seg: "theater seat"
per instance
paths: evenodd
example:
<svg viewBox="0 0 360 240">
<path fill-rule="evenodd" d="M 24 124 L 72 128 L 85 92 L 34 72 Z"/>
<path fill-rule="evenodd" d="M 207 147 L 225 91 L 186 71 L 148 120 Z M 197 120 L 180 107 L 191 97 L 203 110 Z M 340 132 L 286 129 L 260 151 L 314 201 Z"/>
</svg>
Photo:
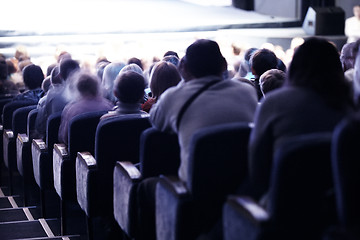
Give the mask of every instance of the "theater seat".
<svg viewBox="0 0 360 240">
<path fill-rule="evenodd" d="M 103 115 L 108 111 L 101 111 L 97 112 L 91 112 L 82 114 L 75 117 L 69 122 L 68 146 L 58 143 L 54 145 L 53 154 L 53 165 L 54 187 L 61 200 L 61 207 L 62 235 L 66 235 L 66 203 L 69 201 L 77 203 L 76 198 L 76 186 L 75 163 L 77 152 L 87 151 L 94 154 L 96 128 L 102 115 Z"/>
<path fill-rule="evenodd" d="M 20 130 L 20 132 L 24 132 L 26 128 L 25 121 L 25 117 L 22 118 L 18 116 L 14 123 L 17 123 L 16 129 L 14 129 L 13 120 L 13 115 L 16 110 L 22 107 L 28 106 L 33 104 L 26 101 L 16 101 L 12 102 L 6 103 L 3 109 L 3 116 L 2 114 L 3 122 L 3 147 L 2 145 L 3 151 L 3 158 L 5 165 L 9 171 L 9 189 L 11 194 L 13 187 L 12 178 L 13 172 L 16 171 L 16 162 L 15 141 L 17 134 L 17 130 Z"/>
<path fill-rule="evenodd" d="M 157 177 L 161 174 L 176 175 L 177 173 L 180 161 L 180 152 L 177 135 L 165 133 L 155 129 L 156 128 L 149 128 L 142 133 L 140 139 L 140 162 L 139 167 L 130 162 L 122 162 L 118 161 L 115 166 L 114 173 L 114 178 L 113 182 L 114 186 L 114 216 L 117 222 L 129 238 L 135 238 L 139 230 L 137 215 L 137 188 L 139 183 L 143 180 L 150 177 Z"/>
<path fill-rule="evenodd" d="M 225 240 L 244 239 L 250 240 L 255 239 L 321 239 L 323 233 L 327 227 L 336 222 L 336 218 L 330 155 L 331 149 L 331 133 L 318 133 L 295 137 L 287 140 L 275 153 L 274 157 L 269 191 L 264 205 L 254 201 L 250 198 L 246 196 L 230 196 L 223 208 L 223 233 Z"/>
<path fill-rule="evenodd" d="M 97 126 L 95 142 L 95 158 L 88 152 L 79 152 L 76 161 L 76 182 L 77 200 L 81 208 L 86 214 L 88 218 L 89 235 L 91 236 L 92 232 L 92 217 L 101 216 L 110 219 L 115 223 L 113 215 L 113 173 L 116 161 L 128 161 L 134 163 L 139 162 L 139 148 L 140 136 L 143 131 L 151 126 L 149 120 L 149 114 L 129 114 L 102 120 Z"/>
<path fill-rule="evenodd" d="M 235 192 L 240 183 L 244 180 L 247 174 L 247 152 L 249 136 L 252 127 L 247 123 L 230 123 L 202 129 L 195 133 L 190 146 L 188 174 L 188 179 L 185 183 L 175 176 L 162 176 L 156 188 L 156 234 L 158 240 L 163 240 L 196 239 L 200 234 L 208 232 L 216 223 L 221 218 L 222 207 L 227 195 Z"/>
<path fill-rule="evenodd" d="M 358 147 L 360 136 L 360 117 L 357 115 L 345 119 L 337 125 L 333 134 L 332 147 L 332 167 L 335 186 L 336 204 L 337 213 L 339 220 L 339 224 L 338 228 L 347 235 L 351 235 L 355 239 L 360 239 L 360 197 L 357 193 L 360 183 L 360 165 Z M 341 236 L 345 239 L 345 236 Z"/>
<path fill-rule="evenodd" d="M 30 194 L 29 187 L 35 184 L 32 161 L 31 152 L 31 143 L 34 136 L 35 126 L 35 122 L 38 111 L 36 108 L 31 110 L 28 114 L 27 119 L 27 126 L 26 133 L 18 133 L 16 141 L 16 148 L 17 168 L 23 180 L 23 188 L 24 192 L 23 194 L 24 206 L 28 206 L 28 202 L 27 195 Z"/>
<path fill-rule="evenodd" d="M 33 167 L 34 177 L 36 182 L 40 189 L 41 211 L 42 217 L 46 217 L 45 204 L 45 190 L 54 190 L 53 164 L 52 157 L 54 144 L 58 142 L 58 134 L 61 118 L 61 112 L 57 112 L 50 115 L 47 121 L 46 133 L 46 137 L 45 141 L 42 139 L 33 139 L 31 148 Z"/>
</svg>

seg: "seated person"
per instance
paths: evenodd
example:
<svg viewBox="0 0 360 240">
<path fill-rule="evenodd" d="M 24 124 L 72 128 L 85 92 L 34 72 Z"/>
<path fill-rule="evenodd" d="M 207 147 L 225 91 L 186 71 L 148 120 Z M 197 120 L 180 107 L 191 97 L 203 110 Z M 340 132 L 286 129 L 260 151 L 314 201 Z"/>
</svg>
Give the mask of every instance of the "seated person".
<svg viewBox="0 0 360 240">
<path fill-rule="evenodd" d="M 30 64 L 23 69 L 23 79 L 25 86 L 27 90 L 13 98 L 13 101 L 26 101 L 30 102 L 34 104 L 37 104 L 39 100 L 42 96 L 43 94 L 43 90 L 41 89 L 41 85 L 44 79 L 44 75 L 41 68 L 39 66 L 32 64 Z"/>
<path fill-rule="evenodd" d="M 54 68 L 51 73 L 51 83 L 52 87 L 49 90 L 45 102 L 39 110 L 36 120 L 35 124 L 37 133 L 35 137 L 44 138 L 46 131 L 46 124 L 48 117 L 52 114 L 63 110 L 67 103 L 69 103 L 71 99 L 67 95 L 67 85 L 70 85 L 72 79 L 72 75 L 80 69 L 79 63 L 71 59 L 66 58 L 61 61 L 60 66 Z M 70 93 L 73 94 L 73 92 Z"/>
<path fill-rule="evenodd" d="M 126 71 L 119 74 L 115 80 L 114 89 L 114 94 L 118 100 L 116 109 L 102 116 L 101 120 L 108 118 L 113 117 L 124 114 L 138 114 L 147 113 L 141 110 L 141 102 L 143 99 L 144 94 L 145 82 L 144 77 L 138 73 L 133 71 Z"/>
<path fill-rule="evenodd" d="M 259 80 L 261 91 L 264 97 L 269 92 L 278 88 L 282 87 L 286 77 L 286 75 L 283 71 L 276 69 L 272 69 L 267 71 L 261 75 Z"/>
<path fill-rule="evenodd" d="M 147 112 L 149 112 L 153 104 L 155 104 L 157 100 L 163 92 L 169 88 L 170 87 L 175 86 L 181 81 L 181 77 L 179 72 L 174 64 L 170 62 L 164 61 L 160 61 L 162 62 L 157 63 L 153 69 L 150 78 L 150 86 L 152 97 L 149 97 L 147 101 L 143 104 L 142 105 L 142 109 Z"/>
<path fill-rule="evenodd" d="M 72 118 L 83 113 L 99 111 L 106 111 L 112 109 L 113 105 L 110 101 L 101 96 L 100 86 L 100 82 L 96 76 L 89 73 L 80 73 L 76 86 L 79 93 L 79 98 L 67 104 L 62 112 L 60 128 L 59 129 L 59 141 L 68 144 L 68 130 L 69 124 Z"/>
</svg>

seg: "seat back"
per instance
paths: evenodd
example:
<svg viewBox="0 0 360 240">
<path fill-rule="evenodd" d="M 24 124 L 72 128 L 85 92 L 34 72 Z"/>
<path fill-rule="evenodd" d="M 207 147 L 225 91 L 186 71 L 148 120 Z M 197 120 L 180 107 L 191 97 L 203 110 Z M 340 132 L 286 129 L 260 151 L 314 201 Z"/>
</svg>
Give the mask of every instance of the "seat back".
<svg viewBox="0 0 360 240">
<path fill-rule="evenodd" d="M 61 119 L 61 111 L 59 112 L 57 112 L 50 115 L 47 121 L 46 134 L 46 143 L 48 150 L 48 151 L 51 156 L 51 160 L 52 158 L 52 152 L 54 145 L 54 144 L 58 142 L 58 135 Z"/>
<path fill-rule="evenodd" d="M 38 109 L 34 109 L 29 112 L 27 122 L 27 136 L 31 139 L 33 139 L 36 131 L 35 126 L 36 118 L 39 110 Z"/>
<path fill-rule="evenodd" d="M 36 105 L 28 105 L 30 106 L 21 107 L 15 110 L 13 114 L 12 121 L 12 128 L 14 136 L 16 137 L 18 133 L 26 133 L 27 131 L 27 125 L 28 115 L 30 111 L 36 108 Z"/>
<path fill-rule="evenodd" d="M 12 101 L 12 96 L 11 98 L 5 97 L 4 98 L 0 98 L 0 108 L 1 118 L 0 120 L 1 124 L 2 122 L 3 116 L 2 118 L 3 109 L 5 105 L 6 104 Z"/>
<path fill-rule="evenodd" d="M 194 200 L 205 202 L 208 204 L 213 204 L 217 205 L 225 200 L 226 195 L 235 191 L 238 186 L 247 176 L 247 170 L 248 144 L 251 128 L 248 123 L 228 123 L 199 130 L 194 136 L 191 142 L 189 164 L 189 178 L 187 182 L 187 186 Z"/>
<path fill-rule="evenodd" d="M 335 216 L 335 204 L 333 192 L 333 185 L 330 156 L 331 149 L 331 133 L 316 133 L 296 137 L 289 139 L 279 148 L 275 151 L 270 186 L 268 202 L 268 210 L 276 229 L 286 234 L 291 234 L 297 232 L 311 236 L 318 236 L 325 227 L 334 222 Z"/>
<path fill-rule="evenodd" d="M 357 193 L 360 182 L 360 161 L 359 153 L 357 150 L 360 137 L 360 116 L 356 116 L 344 119 L 344 120 L 338 124 L 334 131 L 332 143 L 332 168 L 335 187 L 337 210 L 340 223 L 344 226 L 348 227 L 356 225 L 359 226 L 360 222 L 359 216 L 360 212 L 360 197 Z"/>
<path fill-rule="evenodd" d="M 95 141 L 95 135 L 97 126 L 99 122 L 101 116 L 105 114 L 108 111 L 98 111 L 96 112 L 92 112 L 84 113 L 74 117 L 70 122 L 69 126 L 68 143 L 68 151 L 70 156 L 70 160 L 75 163 L 76 155 L 77 157 L 77 152 L 87 151 L 94 155 Z"/>
<path fill-rule="evenodd" d="M 124 115 L 102 120 L 97 126 L 95 142 L 95 157 L 98 169 L 97 174 L 97 180 L 95 188 L 97 188 L 97 194 L 101 194 L 101 206 L 97 206 L 102 208 L 102 214 L 113 214 L 113 173 L 116 161 L 129 161 L 133 163 L 139 163 L 139 150 L 140 136 L 143 131 L 151 126 L 149 119 L 149 115 L 145 114 L 130 114 L 128 115 Z"/>
<path fill-rule="evenodd" d="M 13 114 L 15 110 L 21 107 L 32 105 L 34 105 L 34 103 L 33 102 L 23 101 L 14 101 L 7 103 L 4 105 L 2 118 L 3 122 L 3 129 L 12 129 L 12 120 Z"/>
<path fill-rule="evenodd" d="M 162 132 L 154 128 L 148 128 L 141 134 L 140 141 L 140 170 L 143 178 L 154 177 L 163 174 L 177 175 L 178 168 L 180 163 L 180 150 L 177 135 L 168 133 Z"/>
</svg>

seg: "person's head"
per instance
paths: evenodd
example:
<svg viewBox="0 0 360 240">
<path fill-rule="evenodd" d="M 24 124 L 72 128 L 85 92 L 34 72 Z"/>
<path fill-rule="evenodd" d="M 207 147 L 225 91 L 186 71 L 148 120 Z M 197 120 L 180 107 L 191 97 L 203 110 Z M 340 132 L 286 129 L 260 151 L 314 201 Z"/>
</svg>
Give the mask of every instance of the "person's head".
<svg viewBox="0 0 360 240">
<path fill-rule="evenodd" d="M 123 73 L 128 71 L 132 71 L 136 72 L 141 75 L 143 75 L 143 71 L 137 64 L 133 63 L 129 64 L 125 66 L 121 69 L 120 73 Z"/>
<path fill-rule="evenodd" d="M 100 82 L 96 75 L 94 75 L 88 72 L 80 73 L 80 74 L 78 78 L 77 84 L 76 86 L 80 94 L 83 98 L 93 98 L 98 96 L 99 92 L 99 82 Z"/>
<path fill-rule="evenodd" d="M 60 63 L 62 63 L 60 62 L 66 59 L 72 59 L 72 57 L 70 53 L 66 51 L 62 51 L 58 56 L 57 58 L 57 62 Z"/>
<path fill-rule="evenodd" d="M 264 97 L 269 92 L 275 89 L 279 88 L 283 85 L 285 81 L 286 75 L 283 71 L 276 69 L 272 69 L 265 72 L 261 75 L 259 80 L 260 86 L 262 92 Z"/>
<path fill-rule="evenodd" d="M 181 77 L 175 65 L 171 63 L 164 61 L 160 62 L 154 66 L 150 79 L 150 90 L 151 88 L 152 97 L 157 98 L 167 89 L 170 87 L 175 86 L 181 81 Z"/>
<path fill-rule="evenodd" d="M 127 64 L 134 64 L 138 65 L 141 69 L 142 71 L 143 69 L 143 65 L 141 60 L 135 57 L 133 57 L 129 59 Z"/>
<path fill-rule="evenodd" d="M 139 103 L 143 99 L 145 86 L 145 80 L 143 76 L 143 75 L 133 71 L 125 71 L 127 72 L 120 73 L 117 77 L 115 81 L 114 88 L 114 95 L 118 98 L 120 102 L 133 104 L 134 103 Z"/>
<path fill-rule="evenodd" d="M 360 5 L 355 5 L 353 8 L 353 12 L 355 17 L 359 19 L 360 19 Z"/>
<path fill-rule="evenodd" d="M 8 75 L 18 72 L 17 71 L 15 64 L 10 59 L 6 59 L 6 60 Z"/>
<path fill-rule="evenodd" d="M 65 58 L 60 63 L 60 68 L 59 66 L 60 73 L 59 73 L 62 79 L 65 81 L 67 80 L 69 76 L 75 72 L 80 69 L 79 63 L 73 59 Z"/>
<path fill-rule="evenodd" d="M 97 62 L 95 67 L 96 69 L 96 73 L 99 79 L 103 79 L 104 70 L 107 65 L 111 63 L 108 61 L 100 61 L 98 62 Z"/>
<path fill-rule="evenodd" d="M 278 58 L 276 56 L 274 52 L 268 49 L 263 48 L 255 51 L 251 56 L 250 60 L 250 64 L 252 69 L 252 73 L 256 76 L 258 77 L 264 73 L 266 71 L 272 69 L 277 69 L 278 62 Z"/>
<path fill-rule="evenodd" d="M 44 93 L 47 93 L 51 85 L 51 77 L 49 76 L 47 76 L 43 81 L 41 85 L 41 89 L 42 89 Z"/>
<path fill-rule="evenodd" d="M 259 49 L 255 48 L 250 48 L 245 51 L 243 59 L 241 59 L 238 73 L 240 76 L 241 77 L 245 77 L 247 76 L 250 71 L 251 73 L 251 67 L 250 60 L 253 53 Z"/>
<path fill-rule="evenodd" d="M 60 69 L 59 71 L 59 66 L 55 66 L 52 70 L 50 74 L 50 78 L 51 84 L 61 84 L 63 80 L 61 78 L 59 75 Z"/>
<path fill-rule="evenodd" d="M 348 70 L 349 69 L 354 68 L 354 66 L 356 55 L 357 54 L 355 50 L 355 48 L 357 44 L 356 42 L 350 42 L 352 43 L 347 43 L 342 47 L 340 55 L 340 58 L 344 72 Z"/>
<path fill-rule="evenodd" d="M 306 40 L 295 52 L 292 61 L 288 70 L 288 75 L 286 83 L 293 86 L 311 89 L 321 95 L 325 96 L 329 100 L 336 101 L 343 104 L 345 96 L 349 94 L 349 87 L 345 79 L 342 68 L 338 51 L 334 45 L 324 39 L 312 37 Z"/>
<path fill-rule="evenodd" d="M 33 64 L 26 66 L 23 70 L 23 80 L 26 87 L 31 90 L 38 88 L 40 88 L 42 83 L 44 79 L 44 75 L 42 71 L 41 67 L 34 64 Z"/>
<path fill-rule="evenodd" d="M 185 80 L 189 80 L 193 78 L 199 78 L 207 76 L 214 75 L 222 77 L 223 72 L 227 70 L 227 63 L 225 59 L 222 55 L 220 49 L 218 45 L 215 41 L 205 39 L 201 39 L 196 41 L 187 48 L 186 53 L 181 62 L 181 73 L 191 77 L 184 77 Z M 191 78 L 187 79 L 186 78 Z"/>
<path fill-rule="evenodd" d="M 173 64 L 177 67 L 179 66 L 179 62 L 180 62 L 179 58 L 174 55 L 167 55 L 169 56 L 165 56 L 162 60 L 163 61 L 169 62 Z"/>
<path fill-rule="evenodd" d="M 104 69 L 102 80 L 102 85 L 105 92 L 105 97 L 112 101 L 114 101 L 116 100 L 114 95 L 113 94 L 113 89 L 114 83 L 116 78 L 120 72 L 123 67 L 124 69 L 125 64 L 121 62 L 115 62 L 108 64 Z"/>
<path fill-rule="evenodd" d="M 174 56 L 178 58 L 179 60 L 179 57 L 177 53 L 177 52 L 169 50 L 170 51 L 164 52 L 166 53 L 162 56 L 165 57 L 170 56 Z"/>
</svg>

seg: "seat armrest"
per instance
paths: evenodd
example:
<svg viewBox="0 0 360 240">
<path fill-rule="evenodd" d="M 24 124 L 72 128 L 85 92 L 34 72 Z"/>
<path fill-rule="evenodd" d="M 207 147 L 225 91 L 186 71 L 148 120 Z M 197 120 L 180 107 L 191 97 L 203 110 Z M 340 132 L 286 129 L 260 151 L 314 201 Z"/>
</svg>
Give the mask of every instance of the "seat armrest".
<svg viewBox="0 0 360 240">
<path fill-rule="evenodd" d="M 36 148 L 42 152 L 47 150 L 47 146 L 45 142 L 41 139 L 33 139 L 32 142 L 35 148 Z"/>
<path fill-rule="evenodd" d="M 113 201 L 114 217 L 117 222 L 126 234 L 130 236 L 134 236 L 136 232 L 137 210 L 137 187 L 142 178 L 141 174 L 137 167 L 131 162 L 121 162 L 117 161 L 115 165 L 113 177 Z"/>
<path fill-rule="evenodd" d="M 95 169 L 97 168 L 97 164 L 95 159 L 92 155 L 91 153 L 87 152 L 78 152 L 77 155 L 77 159 L 78 159 L 86 165 L 88 169 Z"/>
<path fill-rule="evenodd" d="M 223 229 L 224 239 L 229 240 L 237 239 L 241 239 L 256 240 L 261 235 L 268 230 L 267 226 L 268 226 L 270 222 L 270 218 L 268 212 L 251 198 L 242 196 L 229 196 L 223 208 Z"/>
<path fill-rule="evenodd" d="M 76 190 L 77 200 L 81 208 L 89 217 L 93 215 L 90 211 L 90 207 L 92 199 L 96 199 L 95 193 L 96 191 L 95 189 L 91 189 L 96 185 L 96 180 L 97 164 L 95 158 L 88 152 L 78 152 L 76 160 Z"/>
<path fill-rule="evenodd" d="M 29 138 L 27 134 L 21 133 L 19 133 L 17 137 L 22 144 L 26 143 L 24 142 L 29 142 Z"/>
<path fill-rule="evenodd" d="M 5 129 L 3 133 L 5 137 L 7 137 L 9 139 L 14 138 L 14 134 L 12 130 L 6 129 Z"/>
<path fill-rule="evenodd" d="M 117 162 L 117 167 L 121 167 L 126 173 L 129 178 L 133 180 L 138 180 L 142 177 L 140 172 L 136 165 L 131 162 L 125 161 L 123 162 Z"/>
<path fill-rule="evenodd" d="M 62 193 L 63 177 L 66 178 L 65 174 L 62 174 L 64 166 L 64 162 L 68 160 L 69 160 L 69 156 L 66 145 L 64 144 L 54 144 L 53 153 L 53 166 L 54 186 L 56 191 L 62 200 L 63 198 Z"/>
<path fill-rule="evenodd" d="M 162 175 L 160 176 L 160 180 L 159 182 L 166 188 L 175 194 L 180 197 L 184 197 L 189 195 L 189 191 L 186 186 L 185 182 L 181 181 L 177 176 L 171 176 L 173 175 L 166 176 Z"/>
</svg>

